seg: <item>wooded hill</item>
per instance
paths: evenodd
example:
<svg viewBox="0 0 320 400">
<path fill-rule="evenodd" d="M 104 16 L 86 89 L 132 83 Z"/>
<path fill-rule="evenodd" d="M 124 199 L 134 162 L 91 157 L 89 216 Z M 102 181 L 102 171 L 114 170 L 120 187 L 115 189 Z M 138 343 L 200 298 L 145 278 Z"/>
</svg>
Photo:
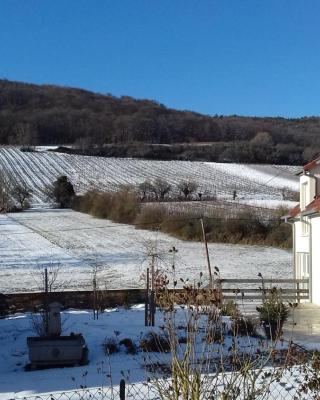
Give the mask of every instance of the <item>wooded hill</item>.
<svg viewBox="0 0 320 400">
<path fill-rule="evenodd" d="M 110 94 L 100 94 L 80 89 L 47 85 L 38 85 L 0 80 L 0 144 L 11 144 L 25 146 L 56 144 L 71 144 L 75 145 L 72 151 L 85 154 L 155 158 L 160 159 L 205 160 L 227 162 L 268 163 L 287 164 L 301 164 L 313 158 L 320 150 L 320 117 L 308 117 L 296 119 L 247 117 L 214 115 L 210 116 L 188 111 L 179 111 L 168 108 L 158 102 L 149 100 L 138 100 L 127 96 L 117 97 Z"/>
</svg>

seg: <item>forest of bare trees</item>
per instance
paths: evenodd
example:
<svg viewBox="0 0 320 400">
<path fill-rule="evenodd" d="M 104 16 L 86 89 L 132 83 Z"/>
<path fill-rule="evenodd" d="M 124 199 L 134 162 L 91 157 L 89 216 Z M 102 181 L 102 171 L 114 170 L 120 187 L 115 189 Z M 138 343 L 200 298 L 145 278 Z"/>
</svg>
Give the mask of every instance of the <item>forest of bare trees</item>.
<svg viewBox="0 0 320 400">
<path fill-rule="evenodd" d="M 320 118 L 312 117 L 295 119 L 228 116 L 217 115 L 209 116 L 187 111 L 179 111 L 168 108 L 158 102 L 149 100 L 138 100 L 125 96 L 119 98 L 108 94 L 98 94 L 78 89 L 45 85 L 36 85 L 0 80 L 0 144 L 16 144 L 24 147 L 49 144 L 74 144 L 73 152 L 106 156 L 140 157 L 162 159 L 203 160 L 229 162 L 269 163 L 288 164 L 301 164 L 311 159 L 320 149 Z"/>
</svg>

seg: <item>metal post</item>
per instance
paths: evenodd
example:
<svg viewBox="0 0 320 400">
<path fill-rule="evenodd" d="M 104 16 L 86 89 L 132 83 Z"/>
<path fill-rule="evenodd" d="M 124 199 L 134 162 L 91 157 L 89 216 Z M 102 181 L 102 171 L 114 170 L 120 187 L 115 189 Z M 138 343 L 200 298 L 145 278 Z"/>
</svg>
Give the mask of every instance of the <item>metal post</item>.
<svg viewBox="0 0 320 400">
<path fill-rule="evenodd" d="M 150 325 L 153 326 L 154 326 L 155 322 L 155 264 L 154 266 L 155 260 L 155 256 L 156 255 L 152 254 L 151 269 L 151 285 L 150 304 Z"/>
<path fill-rule="evenodd" d="M 48 271 L 46 267 L 45 269 L 44 282 L 45 296 L 44 300 L 45 316 L 45 335 L 48 336 L 49 332 L 49 319 L 48 300 Z"/>
<path fill-rule="evenodd" d="M 97 307 L 96 300 L 96 278 L 94 275 L 93 282 L 93 308 L 94 320 L 99 318 L 97 318 L 97 314 L 96 305 Z"/>
<path fill-rule="evenodd" d="M 149 268 L 147 268 L 146 285 L 146 291 L 145 308 L 145 326 L 149 326 Z"/>
<path fill-rule="evenodd" d="M 119 391 L 120 393 L 119 394 L 120 400 L 125 400 L 125 385 L 126 387 L 125 380 L 123 379 L 121 379 L 119 387 L 120 390 Z"/>
<path fill-rule="evenodd" d="M 153 291 L 151 291 L 150 302 L 150 326 L 154 326 L 155 324 L 155 292 Z"/>
<path fill-rule="evenodd" d="M 44 281 L 45 285 L 45 293 L 48 293 L 48 272 L 46 267 L 45 269 L 45 283 Z"/>
<path fill-rule="evenodd" d="M 200 218 L 201 223 L 203 238 L 205 246 L 207 262 L 209 275 L 210 288 L 213 289 L 213 280 L 211 268 L 209 255 L 207 242 L 205 230 L 204 225 L 203 217 Z"/>
<path fill-rule="evenodd" d="M 300 285 L 298 281 L 297 283 L 297 300 L 299 304 L 300 302 Z"/>
</svg>

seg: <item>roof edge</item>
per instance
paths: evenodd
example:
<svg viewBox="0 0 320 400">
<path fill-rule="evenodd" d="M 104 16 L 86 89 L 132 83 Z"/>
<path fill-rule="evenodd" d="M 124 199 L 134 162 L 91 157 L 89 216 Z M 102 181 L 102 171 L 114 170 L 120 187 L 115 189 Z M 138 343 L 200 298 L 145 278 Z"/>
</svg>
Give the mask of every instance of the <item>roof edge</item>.
<svg viewBox="0 0 320 400">
<path fill-rule="evenodd" d="M 319 165 L 320 165 L 320 157 L 317 157 L 317 158 L 311 161 L 305 165 L 303 167 L 303 171 L 305 172 L 310 171 L 315 168 Z"/>
</svg>

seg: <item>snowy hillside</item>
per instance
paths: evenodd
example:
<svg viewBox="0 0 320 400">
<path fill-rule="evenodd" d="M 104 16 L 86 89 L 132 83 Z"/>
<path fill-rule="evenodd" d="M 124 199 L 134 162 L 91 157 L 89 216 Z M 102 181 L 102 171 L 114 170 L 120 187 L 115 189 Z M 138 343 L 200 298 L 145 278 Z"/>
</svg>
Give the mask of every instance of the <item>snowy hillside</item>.
<svg viewBox="0 0 320 400">
<path fill-rule="evenodd" d="M 191 179 L 199 184 L 199 191 L 210 194 L 222 199 L 230 199 L 234 190 L 236 190 L 238 198 L 246 201 L 255 200 L 282 200 L 282 193 L 283 189 L 290 191 L 298 191 L 298 179 L 295 175 L 299 167 L 263 165 L 250 165 L 179 161 L 159 161 L 135 159 L 105 158 L 64 154 L 45 151 L 35 152 L 22 152 L 16 148 L 2 147 L 0 151 L 0 168 L 10 173 L 19 181 L 26 182 L 34 191 L 33 203 L 40 205 L 46 201 L 43 191 L 45 185 L 53 182 L 58 175 L 67 175 L 74 185 L 77 192 L 82 193 L 90 189 L 103 189 L 114 190 L 122 184 L 137 184 L 147 179 L 163 178 L 167 180 L 174 186 L 183 179 Z"/>
</svg>

